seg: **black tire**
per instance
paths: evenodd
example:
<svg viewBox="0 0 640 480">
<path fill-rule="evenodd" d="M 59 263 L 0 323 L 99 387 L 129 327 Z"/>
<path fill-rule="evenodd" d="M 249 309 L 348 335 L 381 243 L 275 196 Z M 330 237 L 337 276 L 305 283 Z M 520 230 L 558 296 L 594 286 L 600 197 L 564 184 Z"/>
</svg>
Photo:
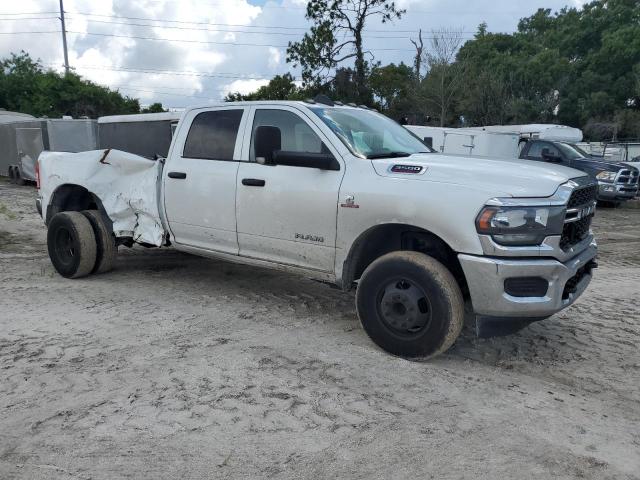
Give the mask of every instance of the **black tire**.
<svg viewBox="0 0 640 480">
<path fill-rule="evenodd" d="M 8 173 L 9 179 L 11 184 L 15 184 L 16 183 L 15 180 L 14 168 L 13 166 L 9 166 Z"/>
<path fill-rule="evenodd" d="M 456 280 L 447 268 L 433 258 L 419 252 L 399 251 L 387 254 L 377 259 L 365 270 L 358 284 L 356 295 L 356 308 L 363 327 L 372 340 L 383 349 L 392 354 L 404 357 L 417 357 L 426 358 L 435 356 L 449 349 L 460 334 L 464 323 L 464 303 L 462 294 Z"/>
<path fill-rule="evenodd" d="M 117 249 L 114 236 L 98 210 L 86 210 L 81 213 L 90 221 L 96 239 L 97 247 L 97 251 L 96 262 L 91 273 L 105 273 L 112 270 L 114 265 L 117 253 Z"/>
<path fill-rule="evenodd" d="M 66 278 L 80 278 L 91 273 L 96 263 L 97 249 L 96 239 L 91 224 L 87 218 L 80 212 L 71 211 L 56 214 L 49 223 L 47 235 L 47 241 L 48 251 L 52 264 L 59 274 Z"/>
</svg>

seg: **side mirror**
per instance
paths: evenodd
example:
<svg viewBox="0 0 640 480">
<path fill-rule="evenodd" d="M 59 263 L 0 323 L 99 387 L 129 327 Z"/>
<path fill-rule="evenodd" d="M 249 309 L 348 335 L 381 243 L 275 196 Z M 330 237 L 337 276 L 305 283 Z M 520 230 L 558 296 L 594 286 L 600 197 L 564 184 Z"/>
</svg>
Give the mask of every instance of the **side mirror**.
<svg viewBox="0 0 640 480">
<path fill-rule="evenodd" d="M 273 157 L 272 162 L 276 165 L 280 165 L 321 169 L 322 170 L 329 170 L 340 171 L 340 164 L 331 153 L 292 152 L 288 151 L 275 151 Z"/>
<path fill-rule="evenodd" d="M 255 156 L 258 163 L 269 165 L 275 164 L 273 162 L 274 152 L 281 150 L 281 132 L 279 128 L 272 126 L 260 126 L 255 129 L 254 144 Z"/>
<path fill-rule="evenodd" d="M 542 157 L 544 160 L 549 162 L 558 163 L 562 161 L 562 158 L 559 156 L 551 153 L 551 152 L 548 148 L 544 148 L 542 151 Z"/>
</svg>

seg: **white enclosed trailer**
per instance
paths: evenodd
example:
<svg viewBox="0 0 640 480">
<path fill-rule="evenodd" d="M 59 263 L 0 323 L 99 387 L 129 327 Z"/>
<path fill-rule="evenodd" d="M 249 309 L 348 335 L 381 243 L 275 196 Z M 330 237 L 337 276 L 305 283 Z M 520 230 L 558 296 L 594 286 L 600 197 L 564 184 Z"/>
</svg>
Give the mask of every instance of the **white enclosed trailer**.
<svg viewBox="0 0 640 480">
<path fill-rule="evenodd" d="M 416 135 L 426 144 L 441 153 L 477 156 L 490 156 L 494 158 L 501 158 L 512 159 L 518 156 L 518 145 L 520 138 L 516 133 L 483 131 L 469 128 L 448 128 L 406 125 L 407 129 Z"/>
<path fill-rule="evenodd" d="M 477 127 L 470 128 L 470 130 L 477 130 L 495 133 L 506 133 L 518 135 L 520 139 L 525 140 L 532 139 L 554 141 L 559 141 L 573 143 L 581 142 L 583 138 L 583 132 L 579 129 L 563 125 L 547 124 L 526 124 L 524 125 L 504 125 Z"/>
</svg>

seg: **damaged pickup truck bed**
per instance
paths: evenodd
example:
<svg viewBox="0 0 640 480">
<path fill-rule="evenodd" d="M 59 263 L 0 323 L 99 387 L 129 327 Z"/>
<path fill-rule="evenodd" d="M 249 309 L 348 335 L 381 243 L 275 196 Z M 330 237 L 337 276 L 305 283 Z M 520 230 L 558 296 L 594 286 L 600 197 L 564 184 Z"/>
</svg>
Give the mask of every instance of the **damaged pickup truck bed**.
<svg viewBox="0 0 640 480">
<path fill-rule="evenodd" d="M 349 289 L 356 286 L 356 307 L 364 329 L 376 344 L 394 354 L 412 357 L 430 357 L 449 349 L 463 328 L 464 296 L 469 296 L 480 327 L 488 321 L 520 325 L 550 316 L 573 303 L 585 291 L 595 267 L 596 247 L 590 228 L 598 185 L 583 173 L 569 168 L 528 162 L 455 157 L 434 153 L 408 131 L 382 115 L 366 109 L 323 102 L 245 102 L 189 109 L 179 122 L 167 159 L 155 161 L 116 150 L 73 154 L 44 152 L 38 161 L 39 207 L 48 228 L 48 251 L 53 264 L 61 276 L 76 278 L 110 270 L 119 245 L 169 246 L 190 253 L 294 271 Z"/>
</svg>

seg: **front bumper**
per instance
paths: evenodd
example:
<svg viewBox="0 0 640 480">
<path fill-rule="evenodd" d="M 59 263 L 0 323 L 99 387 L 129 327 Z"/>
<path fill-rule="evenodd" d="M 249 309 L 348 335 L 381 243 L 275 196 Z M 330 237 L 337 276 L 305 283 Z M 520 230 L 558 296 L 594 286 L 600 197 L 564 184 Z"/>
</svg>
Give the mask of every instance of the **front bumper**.
<svg viewBox="0 0 640 480">
<path fill-rule="evenodd" d="M 464 272 L 470 292 L 474 312 L 478 315 L 496 317 L 523 318 L 538 318 L 550 316 L 574 303 L 587 287 L 592 278 L 591 270 L 595 265 L 594 260 L 597 254 L 597 245 L 593 242 L 580 253 L 564 263 L 550 258 L 531 259 L 497 258 L 460 254 L 458 257 Z M 548 288 L 546 294 L 540 297 L 529 297 L 513 296 L 505 292 L 505 280 L 520 277 L 539 277 L 548 281 Z"/>
<path fill-rule="evenodd" d="M 598 194 L 597 196 L 598 200 L 609 201 L 621 201 L 633 199 L 638 194 L 638 186 L 636 185 L 621 184 L 598 182 Z"/>
</svg>

